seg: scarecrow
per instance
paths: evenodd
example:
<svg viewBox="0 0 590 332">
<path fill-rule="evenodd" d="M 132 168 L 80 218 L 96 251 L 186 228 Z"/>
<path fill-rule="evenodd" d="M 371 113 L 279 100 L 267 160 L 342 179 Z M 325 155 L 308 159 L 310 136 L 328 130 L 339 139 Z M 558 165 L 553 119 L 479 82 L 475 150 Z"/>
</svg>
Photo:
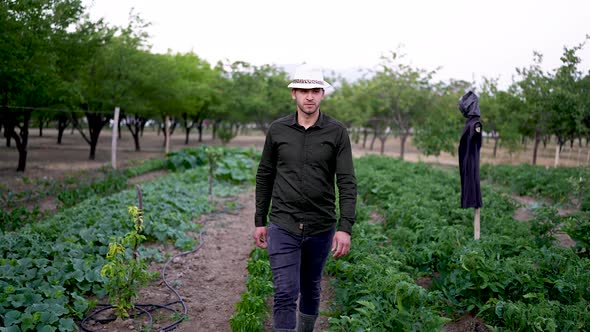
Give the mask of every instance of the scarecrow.
<svg viewBox="0 0 590 332">
<path fill-rule="evenodd" d="M 461 97 L 458 104 L 459 109 L 467 120 L 466 120 L 459 146 L 459 165 L 461 181 L 461 208 L 475 208 L 474 229 L 474 238 L 479 240 L 480 230 L 480 209 L 482 206 L 482 197 L 480 187 L 479 167 L 480 163 L 480 150 L 482 142 L 482 124 L 480 118 L 480 111 L 478 101 L 478 97 L 473 91 L 469 91 Z"/>
</svg>

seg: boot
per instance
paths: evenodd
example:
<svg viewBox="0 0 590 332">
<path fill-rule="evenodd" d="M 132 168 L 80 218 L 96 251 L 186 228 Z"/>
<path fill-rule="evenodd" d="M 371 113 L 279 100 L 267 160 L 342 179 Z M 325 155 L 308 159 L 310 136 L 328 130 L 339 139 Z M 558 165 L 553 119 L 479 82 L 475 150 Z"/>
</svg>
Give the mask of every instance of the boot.
<svg viewBox="0 0 590 332">
<path fill-rule="evenodd" d="M 316 315 L 309 315 L 298 312 L 297 332 L 313 332 L 314 328 L 315 322 L 318 316 Z"/>
</svg>

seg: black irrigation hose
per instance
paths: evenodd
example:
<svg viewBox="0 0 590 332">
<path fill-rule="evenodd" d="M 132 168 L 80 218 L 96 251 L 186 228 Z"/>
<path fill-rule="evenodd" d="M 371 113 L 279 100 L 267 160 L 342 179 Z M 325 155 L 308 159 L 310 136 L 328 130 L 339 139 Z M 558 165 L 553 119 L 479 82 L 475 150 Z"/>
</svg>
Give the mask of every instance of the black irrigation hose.
<svg viewBox="0 0 590 332">
<path fill-rule="evenodd" d="M 135 304 L 134 306 L 136 310 L 141 311 L 138 313 L 132 314 L 130 318 L 135 318 L 145 314 L 149 317 L 149 321 L 148 326 L 152 326 L 153 320 L 151 312 L 157 310 L 166 310 L 177 314 L 181 313 L 170 306 L 180 304 L 182 307 L 182 316 L 175 322 L 156 331 L 168 332 L 173 330 L 184 321 L 188 313 L 188 309 L 180 294 L 170 285 L 166 279 L 166 271 L 169 264 L 175 259 L 198 251 L 203 246 L 203 235 L 205 232 L 205 227 L 202 228 L 198 235 L 199 243 L 193 250 L 182 252 L 171 257 L 165 264 L 162 270 L 162 280 L 167 288 L 173 292 L 178 299 L 177 301 L 171 302 L 163 305 L 155 304 Z M 93 317 L 104 311 L 115 308 L 111 305 L 107 304 L 97 304 L 102 308 L 93 312 L 82 320 L 79 325 L 80 329 L 85 332 L 100 332 L 86 327 L 85 326 L 91 318 L 92 319 L 103 324 L 109 323 L 115 320 L 117 318 L 95 319 Z M 209 221 L 207 217 L 204 221 Z"/>
</svg>

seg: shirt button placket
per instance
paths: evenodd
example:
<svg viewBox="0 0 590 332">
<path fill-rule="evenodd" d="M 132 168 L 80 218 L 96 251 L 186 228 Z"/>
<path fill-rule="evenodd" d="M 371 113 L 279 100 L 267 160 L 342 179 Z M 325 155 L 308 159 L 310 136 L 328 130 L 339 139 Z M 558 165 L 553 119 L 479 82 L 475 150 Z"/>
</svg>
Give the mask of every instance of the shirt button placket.
<svg viewBox="0 0 590 332">
<path fill-rule="evenodd" d="M 303 165 L 302 190 L 302 195 L 305 195 L 307 182 L 306 180 L 308 176 L 308 153 L 309 149 L 308 142 L 308 130 L 305 130 L 304 134 L 303 151 Z M 303 235 L 305 232 L 306 210 L 304 206 L 300 220 L 300 229 Z M 304 198 L 303 203 L 308 202 Z"/>
</svg>

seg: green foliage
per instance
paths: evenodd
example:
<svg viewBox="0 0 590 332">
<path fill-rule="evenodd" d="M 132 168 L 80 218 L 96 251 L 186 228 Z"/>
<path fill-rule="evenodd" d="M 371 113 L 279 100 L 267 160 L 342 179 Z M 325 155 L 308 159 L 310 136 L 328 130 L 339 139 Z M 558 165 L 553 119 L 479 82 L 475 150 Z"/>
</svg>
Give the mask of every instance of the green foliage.
<svg viewBox="0 0 590 332">
<path fill-rule="evenodd" d="M 530 221 L 531 227 L 531 234 L 536 237 L 538 247 L 549 246 L 555 243 L 556 239 L 554 237 L 558 230 L 559 226 L 562 222 L 562 218 L 558 214 L 557 208 L 552 207 L 542 206 L 534 210 L 534 218 Z"/>
<path fill-rule="evenodd" d="M 122 172 L 116 171 L 106 172 L 103 179 L 84 185 L 78 185 L 74 188 L 62 191 L 57 194 L 58 200 L 66 207 L 70 207 L 92 196 L 98 196 L 100 197 L 119 192 L 127 188 L 127 177 Z"/>
<path fill-rule="evenodd" d="M 232 124 L 227 124 L 223 123 L 218 127 L 217 134 L 218 138 L 220 139 L 223 145 L 225 145 L 231 141 L 231 140 L 237 136 L 237 131 L 234 130 Z"/>
<path fill-rule="evenodd" d="M 590 296 L 590 261 L 568 249 L 554 246 L 552 235 L 560 221 L 553 208 L 540 208 L 529 225 L 512 219 L 515 207 L 506 195 L 483 184 L 482 237 L 477 241 L 473 240 L 473 210 L 459 208 L 460 186 L 458 175 L 435 170 L 423 164 L 411 164 L 388 158 L 369 156 L 355 160 L 359 192 L 363 202 L 378 210 L 385 218 L 383 223 L 367 222 L 368 213 L 360 213 L 353 230 L 352 252 L 340 260 L 329 260 L 326 269 L 335 278 L 336 294 L 335 312 L 331 313 L 331 329 L 335 331 L 352 330 L 438 330 L 449 319 L 455 319 L 467 313 L 477 315 L 494 329 L 515 331 L 575 331 L 588 329 L 590 322 L 585 306 Z M 413 280 L 427 278 L 433 281 L 428 289 L 420 289 Z M 584 232 L 581 224 L 579 234 Z"/>
<path fill-rule="evenodd" d="M 572 188 L 572 195 L 577 199 L 577 204 L 582 211 L 590 211 L 590 165 L 586 165 L 578 168 L 578 174 L 575 174 L 569 177 L 568 180 Z"/>
<path fill-rule="evenodd" d="M 239 332 L 262 331 L 264 320 L 268 315 L 268 308 L 266 304 L 266 299 L 272 295 L 273 291 L 272 278 L 272 274 L 266 250 L 256 248 L 251 252 L 247 267 L 249 274 L 247 281 L 247 291 L 242 294 L 240 300 L 235 307 L 235 313 L 230 319 L 230 325 L 233 332 Z"/>
<path fill-rule="evenodd" d="M 0 209 L 0 230 L 6 231 L 8 232 L 17 230 L 21 227 L 25 225 L 35 221 L 39 219 L 42 214 L 41 213 L 38 207 L 36 207 L 31 210 L 25 207 L 20 207 L 9 210 Z"/>
<path fill-rule="evenodd" d="M 125 168 L 123 172 L 127 178 L 130 178 L 154 171 L 166 169 L 167 165 L 167 159 L 152 159 L 150 160 L 141 160 L 133 161 L 131 167 Z"/>
<path fill-rule="evenodd" d="M 133 229 L 121 238 L 115 238 L 109 245 L 108 251 L 106 255 L 107 263 L 104 264 L 101 270 L 101 276 L 106 278 L 105 288 L 111 305 L 115 308 L 115 312 L 118 318 L 123 319 L 129 318 L 132 311 L 135 307 L 133 301 L 137 298 L 140 288 L 148 284 L 148 282 L 157 275 L 148 271 L 148 264 L 137 254 L 137 246 L 147 238 L 141 234 L 143 230 L 143 218 L 142 211 L 134 206 L 130 206 L 128 210 L 133 220 Z M 130 257 L 129 251 L 133 251 L 133 257 Z"/>
<path fill-rule="evenodd" d="M 580 254 L 590 257 L 590 217 L 587 212 L 581 212 L 572 214 L 564 218 L 565 222 L 564 230 L 572 239 L 576 241 L 576 248 Z"/>
<path fill-rule="evenodd" d="M 209 167 L 208 177 L 209 187 L 209 191 L 208 191 L 210 199 L 213 199 L 213 186 L 214 172 L 216 168 L 218 162 L 223 155 L 223 151 L 219 148 L 211 147 L 205 147 L 205 154 L 206 154 Z"/>
<path fill-rule="evenodd" d="M 106 279 L 100 273 L 103 266 L 107 263 L 105 256 L 113 238 L 123 238 L 134 229 L 126 212 L 127 207 L 135 202 L 135 191 L 126 190 L 106 197 L 91 197 L 71 208 L 64 209 L 42 221 L 25 225 L 16 232 L 0 232 L 0 323 L 8 330 L 47 330 L 74 331 L 76 327 L 72 319 L 81 319 L 91 306 L 86 296 L 101 298 L 107 294 Z M 196 235 L 200 228 L 194 221 L 199 215 L 213 210 L 207 201 L 207 171 L 203 166 L 180 173 L 173 173 L 159 178 L 143 185 L 144 235 L 147 241 L 156 241 L 162 243 L 173 243 L 178 249 L 189 250 L 197 244 Z M 241 189 L 235 182 L 217 181 L 215 189 L 217 195 L 234 195 Z M 147 251 L 137 248 L 140 253 Z"/>
<path fill-rule="evenodd" d="M 190 169 L 198 167 L 206 164 L 208 159 L 206 154 L 205 145 L 198 148 L 194 148 L 182 149 L 176 152 L 172 152 L 167 155 L 167 166 L 171 171 L 180 172 Z"/>
<path fill-rule="evenodd" d="M 254 183 L 255 179 L 255 170 L 260 157 L 260 152 L 252 149 L 221 147 L 214 148 L 206 145 L 202 145 L 196 148 L 189 148 L 168 154 L 168 168 L 174 171 L 180 171 L 204 165 L 210 165 L 214 162 L 212 170 L 216 179 L 224 181 L 230 181 L 236 183 L 249 182 Z"/>
<path fill-rule="evenodd" d="M 546 197 L 551 199 L 556 202 L 562 203 L 570 200 L 573 198 L 572 194 L 581 196 L 581 200 L 584 200 L 590 193 L 585 186 L 580 186 L 578 191 L 572 192 L 572 181 L 581 179 L 582 184 L 588 173 L 584 168 L 561 167 L 553 168 L 523 164 L 518 166 L 482 164 L 480 171 L 481 179 L 507 187 L 510 191 L 520 195 L 529 195 L 537 197 Z"/>
<path fill-rule="evenodd" d="M 132 177 L 140 175 L 148 172 L 165 168 L 165 159 L 135 162 L 138 164 L 122 170 L 115 170 L 106 167 L 100 168 L 98 172 L 91 174 L 87 171 L 70 174 L 59 181 L 42 178 L 34 181 L 28 180 L 24 177 L 22 181 L 34 184 L 34 189 L 15 193 L 7 188 L 0 187 L 0 229 L 7 231 L 13 231 L 27 224 L 39 221 L 52 212 L 50 211 L 41 212 L 38 205 L 40 200 L 46 197 L 56 197 L 64 208 L 71 207 L 91 197 L 102 197 L 119 192 L 127 188 L 127 180 Z M 24 205 L 24 203 L 32 205 L 30 209 L 17 205 Z"/>
</svg>

